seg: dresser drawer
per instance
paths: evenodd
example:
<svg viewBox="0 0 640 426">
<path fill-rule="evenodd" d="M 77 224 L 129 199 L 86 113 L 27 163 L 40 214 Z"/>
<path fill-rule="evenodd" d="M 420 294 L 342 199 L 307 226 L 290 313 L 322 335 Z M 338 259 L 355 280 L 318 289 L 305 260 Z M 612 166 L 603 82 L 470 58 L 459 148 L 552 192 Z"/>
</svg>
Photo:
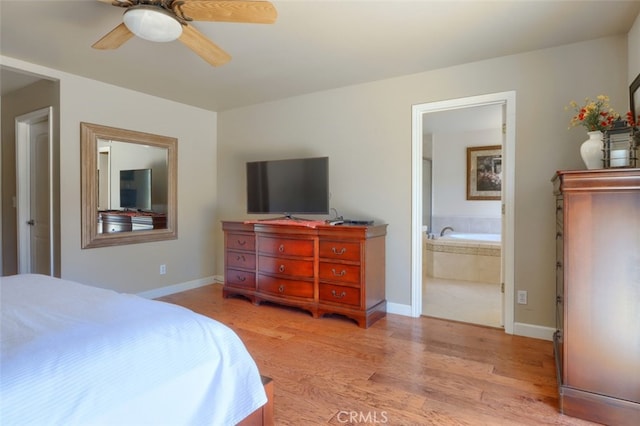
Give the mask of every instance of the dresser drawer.
<svg viewBox="0 0 640 426">
<path fill-rule="evenodd" d="M 254 235 L 235 233 L 228 233 L 226 240 L 226 248 L 229 249 L 255 251 L 255 237 Z"/>
<path fill-rule="evenodd" d="M 295 280 L 281 279 L 260 274 L 258 277 L 258 290 L 261 292 L 269 293 L 280 296 L 288 296 L 312 299 L 314 298 L 314 289 L 313 282 L 299 281 Z"/>
<path fill-rule="evenodd" d="M 102 221 L 102 233 L 106 233 L 128 232 L 133 230 L 132 224 L 131 222 L 127 223 L 107 221 Z"/>
<path fill-rule="evenodd" d="M 258 249 L 259 253 L 288 256 L 309 257 L 314 257 L 314 240 L 293 239 L 261 237 L 258 243 Z"/>
<path fill-rule="evenodd" d="M 329 241 L 320 241 L 319 246 L 319 257 L 324 258 L 340 260 L 356 261 L 360 262 L 360 244 L 357 242 Z"/>
<path fill-rule="evenodd" d="M 256 262 L 256 258 L 255 254 L 238 251 L 227 251 L 227 267 L 241 268 L 246 269 L 250 269 L 255 270 Z"/>
<path fill-rule="evenodd" d="M 314 278 L 314 262 L 311 260 L 302 260 L 292 259 L 273 257 L 261 255 L 258 261 L 258 268 L 259 272 L 271 274 L 279 274 L 291 276 Z"/>
<path fill-rule="evenodd" d="M 231 286 L 251 289 L 255 289 L 255 273 L 253 272 L 244 271 L 226 268 L 225 273 L 225 285 Z"/>
<path fill-rule="evenodd" d="M 319 267 L 319 277 L 321 281 L 336 281 L 341 283 L 360 284 L 360 266 L 346 264 L 326 262 L 320 262 Z"/>
<path fill-rule="evenodd" d="M 360 289 L 358 288 L 349 287 L 320 283 L 319 288 L 319 300 L 322 302 L 327 302 L 357 306 L 360 306 Z"/>
</svg>

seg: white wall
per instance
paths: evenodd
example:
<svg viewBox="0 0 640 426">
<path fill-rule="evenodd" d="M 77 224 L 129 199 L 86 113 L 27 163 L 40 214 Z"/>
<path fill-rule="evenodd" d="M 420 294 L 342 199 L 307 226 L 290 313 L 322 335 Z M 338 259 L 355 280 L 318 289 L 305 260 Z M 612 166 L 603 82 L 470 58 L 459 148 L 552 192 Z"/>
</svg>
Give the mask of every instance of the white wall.
<svg viewBox="0 0 640 426">
<path fill-rule="evenodd" d="M 365 84 L 326 91 L 219 113 L 218 142 L 219 219 L 241 219 L 246 217 L 244 163 L 249 160 L 281 158 L 306 155 L 326 155 L 330 157 L 332 205 L 347 217 L 368 217 L 388 223 L 386 277 L 387 299 L 392 303 L 408 306 L 411 302 L 411 106 L 417 104 L 515 90 L 517 102 L 516 111 L 515 288 L 528 290 L 529 305 L 516 305 L 515 322 L 551 327 L 555 324 L 554 300 L 555 290 L 555 218 L 551 178 L 557 169 L 583 169 L 578 148 L 587 135 L 579 129 L 567 130 L 570 114 L 563 109 L 572 100 L 604 93 L 610 95 L 614 109 L 625 110 L 627 102 L 627 36 L 617 36 L 495 59 Z M 216 230 L 217 250 L 223 247 L 219 223 Z M 222 256 L 217 258 L 218 271 L 222 271 Z"/>
<path fill-rule="evenodd" d="M 94 285 L 132 293 L 147 292 L 164 286 L 209 283 L 215 273 L 216 252 L 213 239 L 216 207 L 217 117 L 216 113 L 132 91 L 6 57 L 1 57 L 3 65 L 60 80 L 60 140 L 61 270 L 61 277 Z M 81 250 L 80 245 L 80 121 L 174 137 L 178 139 L 178 240 Z M 167 264 L 167 275 L 159 275 L 159 264 Z"/>
<path fill-rule="evenodd" d="M 628 83 L 630 84 L 640 73 L 640 15 L 638 15 L 632 27 L 627 36 L 628 44 Z"/>
<path fill-rule="evenodd" d="M 433 134 L 433 160 L 434 196 L 433 215 L 443 217 L 471 217 L 500 218 L 500 201 L 474 200 L 467 200 L 466 194 L 467 188 L 467 147 L 498 145 L 502 143 L 501 128 L 459 132 L 453 131 Z M 437 227 L 434 232 L 438 231 Z"/>
</svg>

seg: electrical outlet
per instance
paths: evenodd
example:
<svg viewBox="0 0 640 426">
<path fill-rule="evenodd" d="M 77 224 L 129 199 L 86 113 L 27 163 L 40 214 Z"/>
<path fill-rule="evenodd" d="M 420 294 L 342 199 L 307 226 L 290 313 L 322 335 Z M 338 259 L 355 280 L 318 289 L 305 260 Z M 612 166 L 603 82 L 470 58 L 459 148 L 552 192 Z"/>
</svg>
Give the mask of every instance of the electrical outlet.
<svg viewBox="0 0 640 426">
<path fill-rule="evenodd" d="M 527 304 L 527 291 L 525 290 L 519 290 L 517 293 L 517 303 L 520 304 Z"/>
<path fill-rule="evenodd" d="M 162 275 L 166 274 L 166 266 L 165 264 L 161 264 L 160 267 L 160 275 Z"/>
</svg>

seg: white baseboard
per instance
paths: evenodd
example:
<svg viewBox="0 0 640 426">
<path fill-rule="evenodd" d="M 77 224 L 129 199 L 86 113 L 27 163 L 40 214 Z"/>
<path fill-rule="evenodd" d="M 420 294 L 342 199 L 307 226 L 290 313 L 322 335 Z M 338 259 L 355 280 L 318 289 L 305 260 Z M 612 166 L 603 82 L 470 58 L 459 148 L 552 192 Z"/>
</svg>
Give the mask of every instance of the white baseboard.
<svg viewBox="0 0 640 426">
<path fill-rule="evenodd" d="M 551 327 L 545 327 L 531 324 L 521 323 L 516 322 L 514 325 L 514 335 L 540 339 L 551 341 L 553 340 L 553 335 L 556 329 Z"/>
<path fill-rule="evenodd" d="M 136 294 L 139 296 L 149 299 L 153 299 L 196 288 L 211 284 L 216 281 L 216 277 L 206 277 L 191 281 L 168 286 L 143 292 Z"/>
<path fill-rule="evenodd" d="M 513 332 L 514 335 L 552 341 L 553 339 L 553 335 L 556 330 L 555 328 L 523 323 L 514 323 Z M 412 317 L 412 310 L 410 305 L 399 304 L 387 302 L 387 313 L 395 314 Z"/>
<path fill-rule="evenodd" d="M 407 305 L 389 302 L 387 300 L 387 313 L 396 314 L 404 316 L 408 316 L 410 317 L 412 316 L 412 312 L 411 305 Z"/>
</svg>

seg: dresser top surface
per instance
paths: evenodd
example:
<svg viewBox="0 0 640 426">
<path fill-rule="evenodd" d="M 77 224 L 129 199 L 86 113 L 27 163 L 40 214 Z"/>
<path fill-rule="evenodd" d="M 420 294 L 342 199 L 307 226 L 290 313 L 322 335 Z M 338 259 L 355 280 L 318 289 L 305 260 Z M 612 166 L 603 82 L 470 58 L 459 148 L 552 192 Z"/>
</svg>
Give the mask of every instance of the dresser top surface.
<svg viewBox="0 0 640 426">
<path fill-rule="evenodd" d="M 223 230 L 228 231 L 237 231 L 288 234 L 332 235 L 344 234 L 359 235 L 368 238 L 386 235 L 387 224 L 358 225 L 350 224 L 331 225 L 323 221 L 297 221 L 293 220 L 285 222 L 280 220 L 276 221 L 258 221 L 251 220 L 247 221 L 222 221 Z"/>
<path fill-rule="evenodd" d="M 578 170 L 567 170 L 557 171 L 552 180 L 554 187 L 556 193 L 594 191 L 634 190 L 640 190 L 640 168 L 612 168 L 610 169 Z"/>
</svg>

